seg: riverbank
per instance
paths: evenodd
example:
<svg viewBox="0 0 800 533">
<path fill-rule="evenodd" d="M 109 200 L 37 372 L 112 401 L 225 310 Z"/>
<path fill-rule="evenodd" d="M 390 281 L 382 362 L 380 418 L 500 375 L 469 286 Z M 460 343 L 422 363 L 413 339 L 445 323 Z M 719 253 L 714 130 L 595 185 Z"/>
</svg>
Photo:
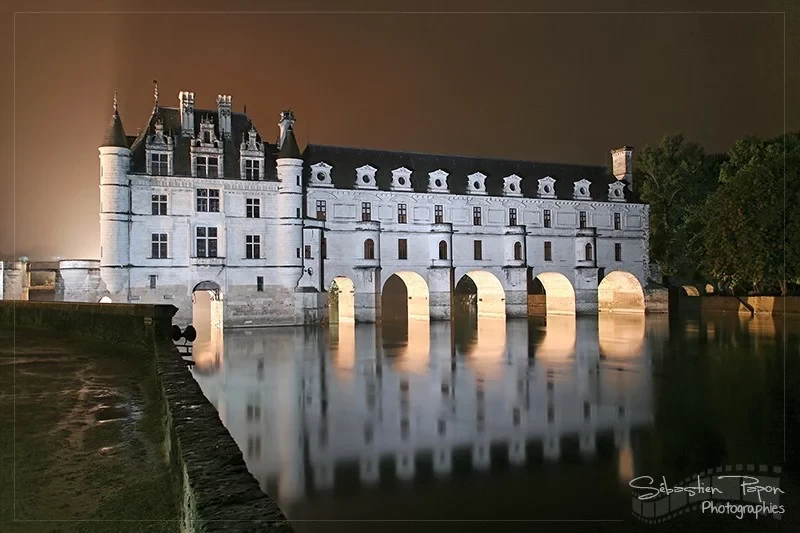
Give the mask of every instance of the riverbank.
<svg viewBox="0 0 800 533">
<path fill-rule="evenodd" d="M 0 434 L 1 475 L 0 495 L 3 531 L 38 532 L 58 531 L 115 532 L 137 531 L 174 532 L 179 530 L 178 493 L 163 457 L 164 429 L 162 425 L 155 376 L 148 369 L 139 349 L 53 335 L 39 330 L 2 328 L 0 332 L 0 417 L 4 429 Z"/>
</svg>

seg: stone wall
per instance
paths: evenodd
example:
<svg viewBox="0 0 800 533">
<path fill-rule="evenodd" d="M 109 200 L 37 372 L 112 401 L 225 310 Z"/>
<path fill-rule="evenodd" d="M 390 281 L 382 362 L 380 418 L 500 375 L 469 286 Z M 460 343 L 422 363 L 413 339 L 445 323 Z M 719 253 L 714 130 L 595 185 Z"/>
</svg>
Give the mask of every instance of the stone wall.
<svg viewBox="0 0 800 533">
<path fill-rule="evenodd" d="M 757 314 L 769 314 L 774 315 L 789 314 L 796 315 L 800 314 L 800 297 L 796 296 L 779 297 L 773 296 L 744 296 L 740 297 L 728 296 L 688 296 L 684 294 L 677 294 L 678 310 L 689 312 L 720 312 L 750 314 L 751 310 Z"/>
<path fill-rule="evenodd" d="M 2 301 L 0 305 L 0 325 L 10 327 L 29 327 L 45 329 L 54 334 L 94 338 L 113 343 L 122 343 L 152 349 L 155 339 L 170 339 L 171 319 L 176 310 L 173 306 L 165 306 L 121 304 L 96 304 L 65 302 L 14 302 Z"/>
<path fill-rule="evenodd" d="M 206 398 L 171 340 L 171 320 L 177 309 L 170 305 L 96 304 L 61 302 L 22 302 L 0 301 L 0 326 L 42 328 L 52 333 L 78 337 L 92 337 L 111 343 L 121 343 L 142 347 L 143 357 L 156 359 L 151 367 L 157 374 L 159 389 L 156 394 L 160 401 L 165 427 L 164 449 L 174 483 L 180 488 L 181 532 L 207 532 L 226 531 L 249 532 L 263 531 L 292 532 L 291 526 L 274 501 L 261 491 L 257 481 L 248 471 L 241 452 L 222 422 L 215 408 Z"/>
</svg>

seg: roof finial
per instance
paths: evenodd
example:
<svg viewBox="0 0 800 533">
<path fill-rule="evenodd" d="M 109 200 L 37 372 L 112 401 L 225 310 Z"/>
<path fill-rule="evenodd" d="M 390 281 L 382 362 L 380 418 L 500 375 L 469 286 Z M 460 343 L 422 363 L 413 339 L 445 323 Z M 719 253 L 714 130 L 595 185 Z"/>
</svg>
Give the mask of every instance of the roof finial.
<svg viewBox="0 0 800 533">
<path fill-rule="evenodd" d="M 115 115 L 118 111 L 118 105 L 117 90 L 115 89 L 113 97 L 113 108 Z"/>
<path fill-rule="evenodd" d="M 244 104 L 243 114 L 244 112 L 245 116 L 247 113 L 246 104 Z"/>
<path fill-rule="evenodd" d="M 158 106 L 158 81 L 154 79 L 153 81 L 154 87 L 154 100 L 155 106 Z"/>
</svg>

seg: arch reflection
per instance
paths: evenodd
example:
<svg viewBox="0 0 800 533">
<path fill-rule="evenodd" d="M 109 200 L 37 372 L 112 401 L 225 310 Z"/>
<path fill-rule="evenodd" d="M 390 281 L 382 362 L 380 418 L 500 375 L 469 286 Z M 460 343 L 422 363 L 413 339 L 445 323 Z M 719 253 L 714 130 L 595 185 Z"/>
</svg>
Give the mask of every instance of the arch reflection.
<svg viewBox="0 0 800 533">
<path fill-rule="evenodd" d="M 225 340 L 225 355 L 216 374 L 195 374 L 206 395 L 214 398 L 224 422 L 243 452 L 250 471 L 282 506 L 302 502 L 316 493 L 337 494 L 354 481 L 370 487 L 388 477 L 406 483 L 427 472 L 448 484 L 456 468 L 493 475 L 496 468 L 528 468 L 531 463 L 571 461 L 576 455 L 584 461 L 598 461 L 598 449 L 619 448 L 624 442 L 613 438 L 652 421 L 651 383 L 648 372 L 613 372 L 584 361 L 597 351 L 597 322 L 576 321 L 575 317 L 555 315 L 542 322 L 474 316 L 465 322 L 408 321 L 405 327 L 389 328 L 372 324 L 340 324 L 327 333 L 305 328 L 276 328 L 248 331 L 232 330 Z"/>
</svg>

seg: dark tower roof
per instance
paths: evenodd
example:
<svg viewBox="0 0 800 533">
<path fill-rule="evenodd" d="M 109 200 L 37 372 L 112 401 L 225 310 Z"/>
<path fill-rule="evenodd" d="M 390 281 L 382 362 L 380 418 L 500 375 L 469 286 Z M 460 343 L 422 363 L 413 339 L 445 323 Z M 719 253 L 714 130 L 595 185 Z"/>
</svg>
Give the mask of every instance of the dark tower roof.
<svg viewBox="0 0 800 533">
<path fill-rule="evenodd" d="M 285 138 L 279 151 L 278 158 L 288 158 L 301 159 L 301 154 L 292 128 L 290 125 L 287 130 Z"/>
<path fill-rule="evenodd" d="M 114 113 L 101 146 L 108 146 L 128 148 L 129 147 L 120 116 L 115 105 Z"/>
</svg>

